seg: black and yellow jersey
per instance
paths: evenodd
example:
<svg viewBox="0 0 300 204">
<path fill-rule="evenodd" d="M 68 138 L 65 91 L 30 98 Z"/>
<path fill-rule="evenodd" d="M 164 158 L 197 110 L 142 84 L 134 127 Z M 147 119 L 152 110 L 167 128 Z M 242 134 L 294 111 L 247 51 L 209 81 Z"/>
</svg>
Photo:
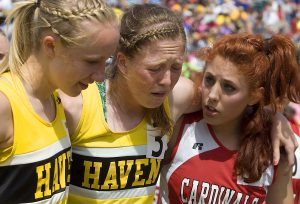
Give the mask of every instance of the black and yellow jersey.
<svg viewBox="0 0 300 204">
<path fill-rule="evenodd" d="M 71 138 L 72 144 L 72 165 L 69 204 L 87 203 L 91 204 L 104 203 L 139 203 L 144 204 L 153 202 L 156 183 L 161 169 L 162 161 L 165 151 L 167 148 L 168 137 L 160 135 L 161 133 L 148 124 L 145 118 L 134 128 L 128 131 L 122 132 L 114 132 L 110 130 L 105 120 L 101 99 L 98 88 L 96 84 L 92 84 L 87 89 L 82 92 L 83 96 L 83 107 L 78 127 Z M 167 99 L 165 105 L 168 114 L 170 113 Z"/>
<path fill-rule="evenodd" d="M 14 141 L 12 146 L 6 149 L 0 151 L 0 203 L 10 204 L 19 203 L 33 203 L 37 204 L 46 203 L 66 203 L 69 189 L 70 175 L 70 159 L 71 155 L 70 148 L 70 141 L 65 122 L 66 122 L 64 111 L 56 92 L 53 95 L 56 106 L 56 117 L 51 123 L 44 120 L 35 113 L 27 97 L 23 86 L 20 80 L 15 76 L 9 73 L 0 75 L 0 91 L 5 94 L 11 105 L 13 118 Z"/>
</svg>

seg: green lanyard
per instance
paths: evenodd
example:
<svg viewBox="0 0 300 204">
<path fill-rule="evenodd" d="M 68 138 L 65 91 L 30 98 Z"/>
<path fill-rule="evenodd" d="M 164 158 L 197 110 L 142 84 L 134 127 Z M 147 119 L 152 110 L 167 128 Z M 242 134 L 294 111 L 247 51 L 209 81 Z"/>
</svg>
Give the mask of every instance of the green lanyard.
<svg viewBox="0 0 300 204">
<path fill-rule="evenodd" d="M 105 81 L 101 82 L 96 82 L 99 92 L 100 95 L 102 100 L 101 99 L 103 110 L 104 116 L 105 118 L 106 123 L 107 121 L 107 116 L 106 101 L 106 92 Z"/>
</svg>

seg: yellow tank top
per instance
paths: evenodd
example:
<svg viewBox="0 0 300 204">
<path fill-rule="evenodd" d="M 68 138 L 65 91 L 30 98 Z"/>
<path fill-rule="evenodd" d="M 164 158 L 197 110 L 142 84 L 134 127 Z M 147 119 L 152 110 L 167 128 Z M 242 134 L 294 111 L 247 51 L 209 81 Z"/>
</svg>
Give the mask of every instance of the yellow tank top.
<svg viewBox="0 0 300 204">
<path fill-rule="evenodd" d="M 91 204 L 102 203 L 106 204 L 111 203 L 136 203 L 145 204 L 153 202 L 156 183 L 161 169 L 161 164 L 167 145 L 168 139 L 166 135 L 162 137 L 154 137 L 161 136 L 159 132 L 146 123 L 146 119 L 142 120 L 135 128 L 125 132 L 114 132 L 110 130 L 105 120 L 100 95 L 96 84 L 94 83 L 88 87 L 88 89 L 82 92 L 83 98 L 83 106 L 82 113 L 79 124 L 75 132 L 71 137 L 72 145 L 72 163 L 70 193 L 68 203 L 72 204 L 87 203 Z M 168 100 L 166 100 L 165 106 L 169 115 L 169 111 Z"/>
<path fill-rule="evenodd" d="M 51 123 L 44 120 L 35 113 L 28 99 L 21 81 L 15 76 L 9 73 L 5 73 L 0 76 L 0 90 L 8 99 L 11 105 L 13 116 L 14 138 L 13 146 L 0 152 L 0 203 L 14 204 L 15 203 L 66 203 L 69 188 L 70 176 L 70 139 L 65 124 L 65 117 L 62 105 L 56 92 L 53 94 L 56 105 L 56 118 Z"/>
</svg>

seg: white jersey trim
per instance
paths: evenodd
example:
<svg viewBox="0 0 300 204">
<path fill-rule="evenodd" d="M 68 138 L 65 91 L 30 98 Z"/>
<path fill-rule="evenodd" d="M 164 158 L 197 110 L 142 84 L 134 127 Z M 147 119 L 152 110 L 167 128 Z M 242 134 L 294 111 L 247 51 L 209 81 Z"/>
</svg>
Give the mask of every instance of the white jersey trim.
<svg viewBox="0 0 300 204">
<path fill-rule="evenodd" d="M 300 147 L 298 147 L 295 152 L 295 158 L 296 160 L 293 166 L 293 179 L 299 179 L 300 177 Z M 300 137 L 296 134 L 293 135 L 295 136 L 297 142 L 298 142 L 299 145 L 300 143 Z"/>
<path fill-rule="evenodd" d="M 243 178 L 239 177 L 237 179 L 237 184 L 242 185 L 250 186 L 263 187 L 265 188 L 266 192 L 268 191 L 267 187 L 268 187 L 272 184 L 274 175 L 274 167 L 273 165 L 269 165 L 269 166 L 262 175 L 260 179 L 260 180 L 257 181 L 252 183 L 248 183 L 244 182 Z"/>
<path fill-rule="evenodd" d="M 65 191 L 55 194 L 50 198 L 48 199 L 36 202 L 28 203 L 20 203 L 23 204 L 57 204 L 59 202 L 63 201 L 63 200 L 68 198 L 69 190 L 69 186 L 66 186 Z"/>
<path fill-rule="evenodd" d="M 99 157 L 100 154 L 102 158 L 121 157 L 133 155 L 146 155 L 147 151 L 147 146 L 145 145 L 141 145 L 139 146 L 120 147 L 110 148 L 102 148 L 104 147 L 98 148 L 94 148 L 76 147 L 72 147 L 72 151 L 73 153 L 85 156 L 95 157 Z"/>
<path fill-rule="evenodd" d="M 219 146 L 214 139 L 205 139 L 205 137 L 212 138 L 212 137 L 208 128 L 207 124 L 202 120 L 200 121 L 196 121 L 190 124 L 185 124 L 184 129 L 182 133 L 182 137 L 179 144 L 178 143 L 178 148 L 173 159 L 172 165 L 168 171 L 166 176 L 167 180 L 168 181 L 170 177 L 176 169 L 189 159 L 203 152 L 210 151 L 210 150 L 218 148 Z M 199 142 L 205 140 L 206 142 L 205 146 L 201 149 L 203 150 L 192 149 L 192 145 L 196 142 Z"/>
<path fill-rule="evenodd" d="M 23 154 L 19 155 L 15 155 L 10 158 L 4 162 L 2 163 L 0 163 L 0 166 L 19 165 L 24 164 L 35 163 L 35 162 L 44 160 L 50 158 L 54 155 L 61 151 L 65 150 L 67 148 L 71 147 L 70 138 L 67 136 L 62 139 L 46 147 L 33 152 Z"/>
<path fill-rule="evenodd" d="M 133 198 L 136 197 L 144 196 L 147 196 L 153 194 L 155 190 L 156 185 L 145 187 L 137 188 L 121 190 L 113 191 L 96 191 L 85 189 L 72 185 L 70 185 L 70 194 L 73 194 L 79 196 L 97 199 L 101 198 L 101 200 L 110 199 Z"/>
</svg>

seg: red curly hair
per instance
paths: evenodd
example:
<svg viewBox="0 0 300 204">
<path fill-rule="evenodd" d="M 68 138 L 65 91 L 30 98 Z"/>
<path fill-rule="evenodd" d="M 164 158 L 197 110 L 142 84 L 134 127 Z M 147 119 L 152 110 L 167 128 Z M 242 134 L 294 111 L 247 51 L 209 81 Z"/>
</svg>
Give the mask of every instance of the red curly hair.
<svg viewBox="0 0 300 204">
<path fill-rule="evenodd" d="M 245 182 L 254 182 L 260 179 L 262 174 L 271 163 L 272 157 L 271 129 L 272 125 L 271 116 L 284 105 L 284 101 L 287 99 L 296 103 L 300 103 L 299 70 L 299 66 L 297 63 L 295 46 L 290 39 L 282 35 L 273 35 L 270 39 L 265 39 L 260 35 L 241 33 L 240 34 L 228 35 L 221 38 L 210 48 L 206 48 L 199 51 L 198 56 L 207 62 L 211 62 L 216 56 L 220 56 L 236 65 L 239 69 L 240 73 L 247 77 L 247 82 L 252 93 L 260 87 L 264 87 L 264 93 L 261 99 L 257 104 L 247 107 L 244 114 L 240 128 L 242 136 L 242 140 L 235 164 L 235 174 L 244 178 Z M 264 106 L 269 106 L 272 111 L 266 111 Z"/>
</svg>

